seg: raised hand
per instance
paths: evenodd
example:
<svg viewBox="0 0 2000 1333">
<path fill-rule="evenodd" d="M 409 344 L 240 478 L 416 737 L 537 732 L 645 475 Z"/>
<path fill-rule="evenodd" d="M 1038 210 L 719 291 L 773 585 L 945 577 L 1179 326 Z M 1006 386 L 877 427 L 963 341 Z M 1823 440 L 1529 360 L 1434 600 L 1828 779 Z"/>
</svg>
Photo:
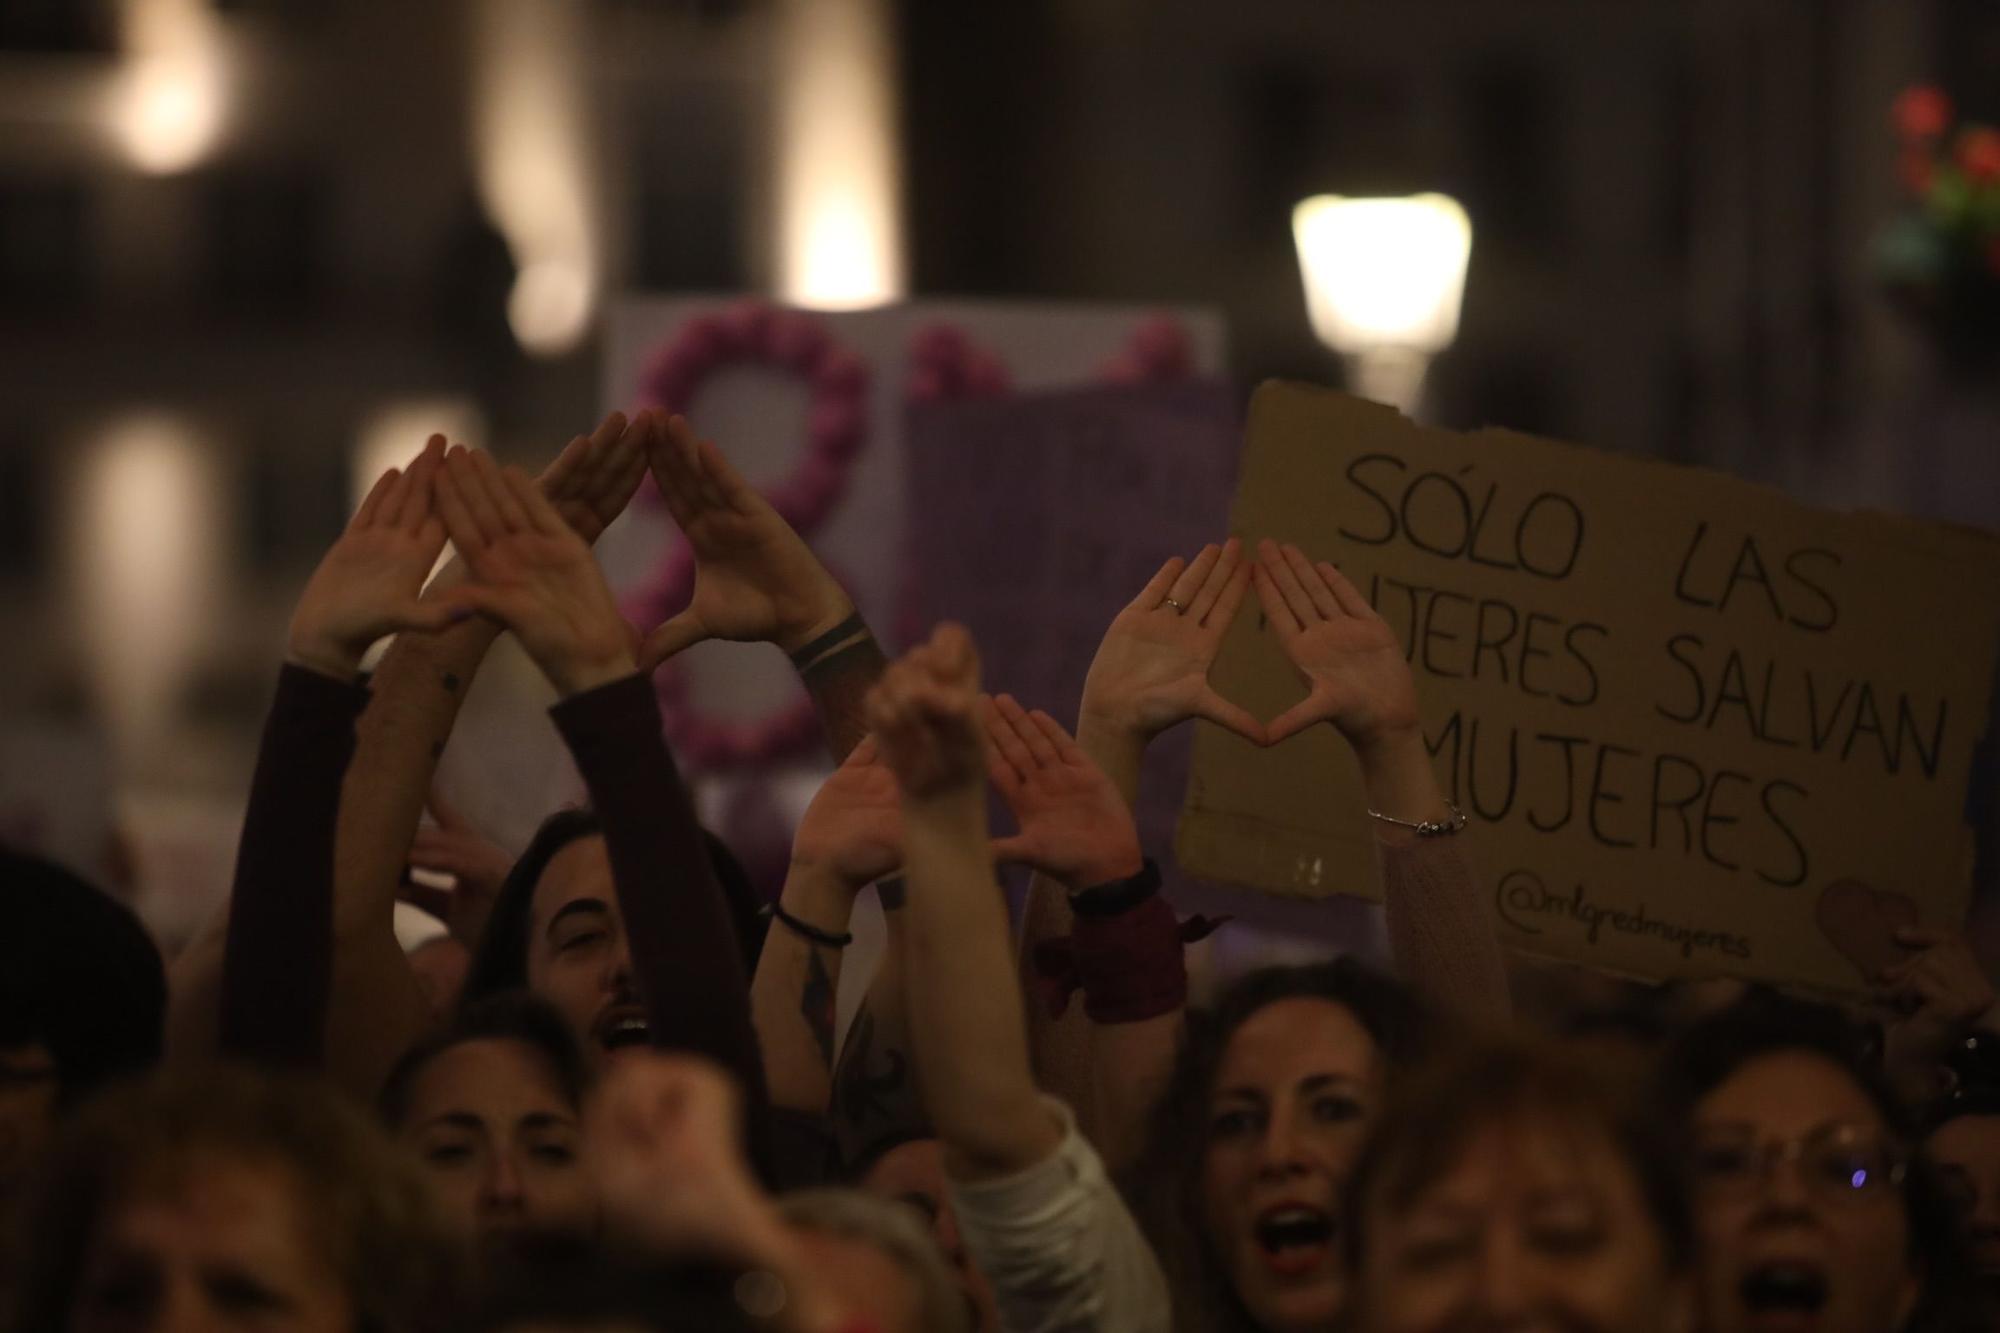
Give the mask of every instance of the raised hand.
<svg viewBox="0 0 2000 1333">
<path fill-rule="evenodd" d="M 1978 963 L 1964 937 L 1958 933 L 1920 927 L 1906 927 L 1896 931 L 1896 943 L 1917 951 L 1908 959 L 1885 970 L 1878 984 L 1899 1010 L 1921 1020 L 1956 1029 L 1983 1017 L 2000 999 L 1990 978 Z"/>
<path fill-rule="evenodd" d="M 1267 724 L 1267 743 L 1275 744 L 1320 721 L 1330 721 L 1363 757 L 1381 742 L 1415 734 L 1419 720 L 1414 680 L 1394 630 L 1372 609 L 1357 589 L 1330 562 L 1311 563 L 1298 547 L 1263 541 L 1252 573 L 1259 599 L 1284 651 L 1308 689 L 1308 696 Z"/>
<path fill-rule="evenodd" d="M 770 641 L 790 653 L 837 626 L 854 612 L 853 602 L 794 530 L 756 490 L 747 484 L 712 442 L 698 440 L 686 419 L 675 416 L 647 439 L 648 456 L 655 480 L 673 518 L 692 548 L 697 569 L 691 605 L 653 630 L 641 647 L 640 662 L 647 671 L 693 644 L 714 638 L 737 641 Z"/>
<path fill-rule="evenodd" d="M 392 468 L 379 479 L 312 575 L 289 623 L 288 660 L 340 679 L 353 679 L 368 648 L 377 640 L 399 630 L 438 630 L 468 614 L 464 602 L 452 598 L 423 602 L 418 596 L 443 546 L 446 533 L 433 508 L 433 484 L 444 455 L 444 437 L 433 436 L 406 472 Z"/>
<path fill-rule="evenodd" d="M 794 864 L 831 875 L 850 893 L 857 893 L 868 884 L 893 872 L 902 860 L 901 796 L 896 777 L 884 760 L 877 740 L 868 736 L 824 782 L 805 811 L 794 836 L 792 854 Z"/>
<path fill-rule="evenodd" d="M 1242 560 L 1239 540 L 1232 538 L 1221 546 L 1208 545 L 1190 563 L 1174 556 L 1110 624 L 1088 671 L 1081 712 L 1085 722 L 1145 741 L 1191 717 L 1205 718 L 1262 745 L 1265 730 L 1253 715 L 1217 694 L 1208 682 L 1208 672 L 1249 586 L 1249 570 Z"/>
<path fill-rule="evenodd" d="M 651 409 L 628 419 L 621 412 L 611 412 L 591 435 L 575 437 L 544 470 L 536 482 L 544 495 L 583 541 L 591 544 L 625 510 L 645 474 L 650 440 L 664 428 L 664 413 Z"/>
<path fill-rule="evenodd" d="M 884 760 L 895 774 L 907 804 L 979 795 L 985 768 L 979 694 L 979 660 L 969 633 L 960 625 L 945 622 L 935 629 L 931 638 L 888 667 L 868 697 L 867 710 L 871 731 L 878 737 Z"/>
<path fill-rule="evenodd" d="M 632 673 L 635 668 L 629 632 L 587 546 L 528 477 L 513 467 L 502 471 L 486 453 L 453 450 L 439 475 L 438 492 L 445 523 L 472 576 L 457 592 L 469 604 L 509 627 L 565 698 Z"/>
<path fill-rule="evenodd" d="M 621 1238 L 676 1256 L 692 1255 L 751 1266 L 771 1262 L 773 1251 L 787 1249 L 781 1221 L 752 1178 L 742 1147 L 740 1097 L 724 1071 L 696 1057 L 647 1051 L 616 1060 L 597 1092 L 587 1117 L 585 1164 L 596 1184 L 608 1221 Z"/>
<path fill-rule="evenodd" d="M 418 827 L 408 856 L 410 868 L 451 876 L 455 885 L 442 901 L 419 902 L 418 906 L 443 908 L 438 914 L 449 923 L 453 936 L 470 948 L 475 944 L 514 860 L 491 841 L 433 786 L 427 805 L 436 823 Z"/>
<path fill-rule="evenodd" d="M 1077 891 L 1133 876 L 1142 868 L 1143 859 L 1134 819 L 1115 785 L 1048 713 L 1026 711 L 1011 695 L 1002 695 L 984 702 L 983 717 L 989 742 L 988 773 L 1020 826 L 1018 834 L 994 841 L 996 860 L 1024 863 Z"/>
</svg>

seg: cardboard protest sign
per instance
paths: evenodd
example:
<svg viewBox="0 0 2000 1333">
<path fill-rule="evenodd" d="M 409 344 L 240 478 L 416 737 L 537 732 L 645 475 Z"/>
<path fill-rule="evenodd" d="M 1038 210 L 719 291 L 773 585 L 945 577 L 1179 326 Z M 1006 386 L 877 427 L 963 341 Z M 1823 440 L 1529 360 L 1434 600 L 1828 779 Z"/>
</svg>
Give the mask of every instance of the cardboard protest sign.
<svg viewBox="0 0 2000 1333">
<path fill-rule="evenodd" d="M 1817 990 L 1851 992 L 1900 951 L 1891 938 L 1898 924 L 1963 920 L 1973 844 L 1963 812 L 1976 743 L 1985 732 L 1999 621 L 2000 543 L 1978 534 L 1880 515 L 1818 513 L 1765 488 L 1682 466 L 1624 458 L 1493 429 L 1464 434 L 1418 427 L 1390 409 L 1300 385 L 1265 384 L 1254 398 L 1232 532 L 1298 542 L 1311 557 L 1335 561 L 1402 637 L 1424 708 L 1426 742 L 1445 788 L 1471 820 L 1468 848 L 1486 881 L 1502 942 L 1523 952 L 1647 978 L 1732 974 Z M 1371 836 L 1354 762 L 1331 727 L 1319 727 L 1269 751 L 1204 727 L 1178 836 L 1186 869 L 1291 896 L 1365 891 Z M 1301 697 L 1297 678 L 1253 606 L 1238 619 L 1211 679 L 1223 693 L 1268 718 Z"/>
<path fill-rule="evenodd" d="M 1191 555 L 1224 531 L 1242 433 L 1236 392 L 1220 385 L 1190 384 L 1122 389 L 1081 389 L 986 401 L 913 407 L 906 425 L 909 567 L 918 624 L 949 618 L 965 622 L 979 644 L 988 688 L 1016 694 L 1029 708 L 1042 708 L 1073 728 L 1087 669 L 1108 624 L 1171 555 Z M 1189 727 L 1162 737 L 1148 753 L 1148 771 L 1138 814 L 1144 846 L 1164 850 L 1171 838 L 1189 763 Z"/>
</svg>

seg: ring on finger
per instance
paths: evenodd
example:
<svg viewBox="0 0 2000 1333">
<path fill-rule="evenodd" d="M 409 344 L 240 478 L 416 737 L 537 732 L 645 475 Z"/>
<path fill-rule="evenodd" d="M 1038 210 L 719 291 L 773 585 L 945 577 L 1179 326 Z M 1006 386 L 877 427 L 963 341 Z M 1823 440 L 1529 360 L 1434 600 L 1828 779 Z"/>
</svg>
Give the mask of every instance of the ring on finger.
<svg viewBox="0 0 2000 1333">
<path fill-rule="evenodd" d="M 1172 598 L 1170 597 L 1164 599 L 1165 605 L 1172 608 L 1178 614 L 1186 614 L 1186 608 L 1183 604 Z"/>
</svg>

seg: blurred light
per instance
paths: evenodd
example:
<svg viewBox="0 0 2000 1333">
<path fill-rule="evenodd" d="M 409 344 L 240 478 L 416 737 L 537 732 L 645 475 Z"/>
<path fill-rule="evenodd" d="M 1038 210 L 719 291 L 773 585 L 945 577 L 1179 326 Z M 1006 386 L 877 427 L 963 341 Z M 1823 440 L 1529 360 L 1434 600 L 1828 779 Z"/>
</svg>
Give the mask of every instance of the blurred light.
<svg viewBox="0 0 2000 1333">
<path fill-rule="evenodd" d="M 116 421 L 81 452 L 66 529 L 67 562 L 88 670 L 112 724 L 114 739 L 128 757 L 157 738 L 171 719 L 173 702 L 204 644 L 221 592 L 224 522 L 222 482 L 210 451 L 187 424 L 172 417 L 147 415 Z"/>
<path fill-rule="evenodd" d="M 215 20 L 200 0 L 126 0 L 122 19 L 126 60 L 115 81 L 111 122 L 129 157 L 140 169 L 157 174 L 174 174 L 196 165 L 212 150 L 222 125 L 225 100 L 224 62 Z"/>
<path fill-rule="evenodd" d="M 1293 211 L 1293 226 L 1311 322 L 1320 341 L 1349 358 L 1353 385 L 1361 395 L 1415 412 L 1429 358 L 1449 346 L 1456 336 L 1471 243 L 1471 225 L 1463 209 L 1451 198 L 1433 193 L 1401 198 L 1348 198 L 1328 194 L 1303 200 Z"/>
<path fill-rule="evenodd" d="M 776 145 L 777 288 L 783 300 L 824 309 L 858 308 L 896 299 L 903 291 L 893 38 L 885 0 L 782 0 L 779 17 L 777 67 L 774 72 Z"/>
<path fill-rule="evenodd" d="M 352 451 L 350 467 L 350 510 L 356 508 L 376 482 L 390 467 L 405 468 L 416 456 L 432 434 L 443 434 L 448 442 L 478 449 L 486 444 L 486 423 L 478 407 L 471 400 L 451 396 L 426 399 L 392 400 L 381 405 L 365 419 Z"/>
<path fill-rule="evenodd" d="M 589 326 L 593 302 L 589 275 L 578 264 L 560 259 L 543 259 L 526 264 L 518 272 L 507 303 L 509 325 L 523 348 L 536 355 L 553 356 L 575 347 Z"/>
<path fill-rule="evenodd" d="M 1327 194 L 1302 201 L 1294 210 L 1293 223 L 1311 321 L 1318 337 L 1337 352 L 1358 353 L 1386 346 L 1433 354 L 1449 346 L 1456 334 L 1471 241 L 1470 221 L 1456 201 L 1437 193 L 1402 198 L 1356 199 Z"/>
<path fill-rule="evenodd" d="M 588 332 L 599 296 L 599 245 L 585 101 L 584 7 L 571 0 L 478 0 L 474 10 L 473 145 L 476 176 L 484 207 L 507 242 L 518 272 L 507 306 L 510 325 L 524 349 L 537 356 L 558 356 L 575 348 Z"/>
</svg>

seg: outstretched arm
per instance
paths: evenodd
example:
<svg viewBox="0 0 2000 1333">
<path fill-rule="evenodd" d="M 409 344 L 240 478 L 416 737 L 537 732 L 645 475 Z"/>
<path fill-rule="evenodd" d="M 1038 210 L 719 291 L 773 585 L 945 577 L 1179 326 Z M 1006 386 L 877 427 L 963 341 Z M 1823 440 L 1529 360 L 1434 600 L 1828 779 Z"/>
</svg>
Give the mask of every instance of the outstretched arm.
<svg viewBox="0 0 2000 1333">
<path fill-rule="evenodd" d="M 1076 744 L 1108 777 L 1129 808 L 1137 806 L 1144 752 L 1156 736 L 1193 718 L 1204 718 L 1256 743 L 1263 743 L 1263 727 L 1253 716 L 1215 691 L 1207 679 L 1224 637 L 1249 589 L 1249 573 L 1237 539 L 1205 546 L 1192 560 L 1170 558 L 1109 625 L 1088 672 L 1076 730 Z M 1059 1018 L 1037 1003 L 1030 1008 L 1030 1034 L 1039 1078 L 1072 1098 L 1090 1086 L 1117 1090 L 1112 1102 L 1100 1107 L 1095 1097 L 1078 1102 L 1094 1141 L 1122 1152 L 1129 1146 L 1115 1128 L 1129 1117 L 1113 1108 L 1139 1089 L 1154 1087 L 1174 1056 L 1183 1022 L 1178 1013 L 1116 1026 L 1092 1024 L 1082 1006 L 1071 1006 Z M 1075 937 L 1076 921 L 1066 889 L 1038 874 L 1031 879 L 1023 924 L 1022 965 L 1030 982 L 1038 952 L 1051 942 Z M 1109 1113 L 1103 1126 L 1096 1123 L 1099 1109 Z"/>
<path fill-rule="evenodd" d="M 848 595 L 780 513 L 740 476 L 713 442 L 699 440 L 685 419 L 676 415 L 648 445 L 648 458 L 658 487 L 695 557 L 696 577 L 691 604 L 649 634 L 638 656 L 641 668 L 649 672 L 676 653 L 707 639 L 772 642 L 789 655 L 817 710 L 834 760 L 843 761 L 864 736 L 863 699 L 883 668 L 884 657 Z"/>
<path fill-rule="evenodd" d="M 1355 752 L 1373 822 L 1392 952 L 1402 978 L 1439 1008 L 1481 1023 L 1504 1023 L 1511 1007 L 1504 961 L 1487 908 L 1457 836 L 1423 837 L 1405 825 L 1460 823 L 1437 781 L 1421 731 L 1413 676 L 1394 631 L 1332 563 L 1310 561 L 1298 547 L 1264 541 L 1253 574 L 1257 594 L 1281 647 L 1307 687 L 1307 697 L 1267 724 L 1272 744 L 1321 722 L 1332 723 Z"/>
<path fill-rule="evenodd" d="M 334 868 L 334 958 L 327 1042 L 327 1071 L 354 1095 L 371 1101 L 386 1070 L 429 1022 L 428 1002 L 392 934 L 394 898 L 439 758 L 473 675 L 500 630 L 489 621 L 475 616 L 433 633 L 395 638 L 372 677 L 370 700 L 358 726 L 354 754 L 341 795 Z M 644 437 L 656 425 L 649 415 L 632 421 L 615 412 L 591 436 L 573 440 L 541 475 L 539 485 L 579 536 L 590 542 L 623 510 L 644 474 Z M 224 923 L 221 917 L 174 964 L 170 1041 L 178 1054 L 212 1055 L 216 1039 Z M 427 587 L 424 602 L 455 606 L 454 588 L 465 578 L 462 563 L 455 560 Z"/>
<path fill-rule="evenodd" d="M 901 861 L 901 812 L 895 778 L 881 759 L 876 742 L 870 737 L 824 782 L 799 823 L 779 907 L 785 916 L 774 920 L 754 976 L 752 1002 L 774 1106 L 824 1117 L 829 1107 L 835 1035 L 835 1002 L 845 945 L 829 942 L 847 936 L 854 900 L 866 885 L 894 871 Z"/>
<path fill-rule="evenodd" d="M 1009 1174 L 1047 1158 L 1058 1146 L 1059 1130 L 1041 1104 L 1030 1070 L 1019 988 L 1013 983 L 1005 902 L 994 886 L 985 804 L 986 762 L 979 718 L 978 660 L 965 630 L 948 625 L 886 672 L 869 701 L 869 720 L 902 790 L 908 898 L 904 914 L 908 1005 L 919 1083 L 953 1177 L 974 1180 Z"/>
<path fill-rule="evenodd" d="M 276 698 L 264 735 L 240 844 L 222 964 L 220 1040 L 224 1054 L 272 1065 L 318 1066 L 322 1056 L 333 952 L 333 861 L 342 778 L 353 753 L 355 720 L 367 696 L 357 682 L 362 656 L 375 641 L 398 630 L 438 630 L 463 613 L 443 601 L 420 602 L 417 595 L 445 540 L 442 524 L 433 514 L 433 478 L 443 455 L 443 437 L 433 437 L 406 473 L 393 469 L 378 481 L 315 571 L 294 613 Z"/>
<path fill-rule="evenodd" d="M 627 627 L 589 549 L 523 473 L 499 469 L 485 454 L 454 451 L 446 460 L 438 492 L 447 528 L 474 577 L 459 590 L 468 603 L 510 628 L 562 697 L 552 713 L 577 763 L 603 825 L 619 908 L 654 1044 L 702 1054 L 727 1068 L 747 1090 L 760 1121 L 765 1100 L 739 946 L 689 795 L 663 745 L 657 702 L 648 681 L 637 673 Z"/>
<path fill-rule="evenodd" d="M 869 719 L 902 789 L 905 827 L 907 992 L 920 1087 L 940 1140 L 956 1215 L 969 1252 L 991 1283 L 1004 1326 L 1025 1330 L 1085 1329 L 1164 1330 L 1171 1320 L 1160 1270 L 1097 1156 L 1077 1132 L 1062 1106 L 1039 1096 L 1030 1071 L 1020 993 L 1010 982 L 1005 906 L 992 881 L 985 803 L 978 660 L 965 630 L 948 624 L 888 671 L 870 699 Z"/>
<path fill-rule="evenodd" d="M 985 706 L 990 776 L 1019 824 L 1020 832 L 995 843 L 996 857 L 1033 866 L 1040 882 L 1060 888 L 1071 923 L 1067 951 L 1089 1023 L 1088 1051 L 1081 1078 L 1061 1063 L 1041 1075 L 1043 1086 L 1093 1113 L 1083 1122 L 1088 1136 L 1114 1166 L 1121 1165 L 1140 1145 L 1145 1117 L 1170 1075 L 1185 1024 L 1186 976 L 1180 927 L 1170 907 L 1157 897 L 1157 872 L 1146 865 L 1132 814 L 1111 781 L 1048 713 L 1025 711 L 1011 696 L 1001 695 Z"/>
</svg>

